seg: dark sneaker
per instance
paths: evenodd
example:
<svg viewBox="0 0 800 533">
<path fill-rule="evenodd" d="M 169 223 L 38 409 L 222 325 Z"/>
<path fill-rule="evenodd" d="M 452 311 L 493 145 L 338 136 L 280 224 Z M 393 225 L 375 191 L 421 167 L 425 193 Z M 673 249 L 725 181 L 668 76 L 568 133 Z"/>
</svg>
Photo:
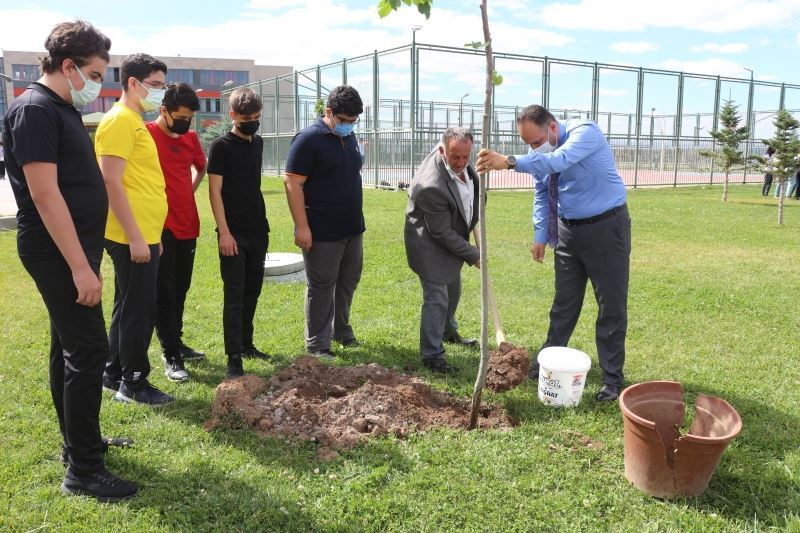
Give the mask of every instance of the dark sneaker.
<svg viewBox="0 0 800 533">
<path fill-rule="evenodd" d="M 269 359 L 269 355 L 259 350 L 255 346 L 251 346 L 244 349 L 241 354 L 241 358 L 247 358 L 260 359 L 264 360 Z"/>
<path fill-rule="evenodd" d="M 225 379 L 233 379 L 244 376 L 244 373 L 241 355 L 238 354 L 228 355 L 228 359 L 225 376 Z"/>
<path fill-rule="evenodd" d="M 103 388 L 106 392 L 115 393 L 119 390 L 121 382 L 120 380 L 114 380 L 104 374 L 103 377 Z"/>
<path fill-rule="evenodd" d="M 83 495 L 92 497 L 102 502 L 116 502 L 128 499 L 136 495 L 139 489 L 137 485 L 120 478 L 104 468 L 100 471 L 86 475 L 76 475 L 68 468 L 61 486 L 62 493 L 69 495 Z"/>
<path fill-rule="evenodd" d="M 456 367 L 448 364 L 444 358 L 438 358 L 436 359 L 423 359 L 422 363 L 426 367 L 432 371 L 436 373 L 443 374 L 453 374 L 458 372 L 460 370 Z"/>
<path fill-rule="evenodd" d="M 174 401 L 173 397 L 163 392 L 145 380 L 142 385 L 133 390 L 123 381 L 115 396 L 115 400 L 130 403 L 138 403 L 153 406 L 159 406 Z"/>
<path fill-rule="evenodd" d="M 352 339 L 343 340 L 335 339 L 342 347 L 349 348 L 359 347 L 360 345 L 359 341 L 355 338 L 350 338 Z"/>
<path fill-rule="evenodd" d="M 595 400 L 599 402 L 606 402 L 613 401 L 618 399 L 621 388 L 620 386 L 610 385 L 604 384 L 600 390 L 595 396 Z"/>
<path fill-rule="evenodd" d="M 534 362 L 532 361 L 529 368 L 528 375 L 528 379 L 538 382 L 540 369 L 538 365 L 534 364 Z"/>
<path fill-rule="evenodd" d="M 322 360 L 331 361 L 335 360 L 335 354 L 329 349 L 322 349 L 317 351 L 309 352 L 310 357 L 311 356 Z"/>
<path fill-rule="evenodd" d="M 165 376 L 170 380 L 174 382 L 184 382 L 189 380 L 189 375 L 184 366 L 183 361 L 180 355 L 176 357 L 165 359 Z"/>
<path fill-rule="evenodd" d="M 197 360 L 205 358 L 205 353 L 196 350 L 188 346 L 181 341 L 179 346 L 181 358 L 185 361 Z"/>
<path fill-rule="evenodd" d="M 460 334 L 456 333 L 450 336 L 443 339 L 444 342 L 463 345 L 464 346 L 470 346 L 470 347 L 478 345 L 478 340 L 474 338 L 463 338 Z"/>
</svg>

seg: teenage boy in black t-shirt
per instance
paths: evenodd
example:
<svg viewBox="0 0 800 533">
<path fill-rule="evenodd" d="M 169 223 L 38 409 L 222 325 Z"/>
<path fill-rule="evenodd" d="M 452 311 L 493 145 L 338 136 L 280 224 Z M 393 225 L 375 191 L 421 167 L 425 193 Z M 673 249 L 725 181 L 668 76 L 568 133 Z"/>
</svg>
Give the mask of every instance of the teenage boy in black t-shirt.
<svg viewBox="0 0 800 533">
<path fill-rule="evenodd" d="M 109 349 L 101 304 L 102 282 L 99 276 L 108 206 L 108 198 L 92 144 L 75 107 L 88 104 L 98 96 L 109 57 L 110 40 L 87 22 L 76 21 L 57 24 L 45 42 L 48 55 L 41 59 L 43 75 L 13 102 L 4 118 L 3 142 L 10 181 L 18 207 L 17 248 L 22 263 L 35 282 L 48 311 L 51 337 L 50 362 L 50 383 L 52 396 L 64 442 L 62 457 L 68 466 L 62 485 L 63 493 L 88 495 L 103 501 L 118 501 L 135 495 L 139 488 L 107 471 L 102 457 L 106 447 L 101 437 L 99 419 L 103 370 Z"/>
<path fill-rule="evenodd" d="M 253 345 L 253 320 L 264 277 L 264 262 L 269 242 L 269 228 L 263 196 L 260 189 L 263 141 L 257 133 L 262 110 L 261 98 L 252 89 L 242 88 L 234 91 L 230 97 L 230 116 L 234 124 L 231 131 L 213 141 L 210 147 L 208 169 L 210 202 L 217 226 L 221 275 L 224 289 L 223 320 L 225 352 L 228 357 L 226 379 L 244 376 L 242 357 L 263 358 L 269 357 Z"/>
</svg>

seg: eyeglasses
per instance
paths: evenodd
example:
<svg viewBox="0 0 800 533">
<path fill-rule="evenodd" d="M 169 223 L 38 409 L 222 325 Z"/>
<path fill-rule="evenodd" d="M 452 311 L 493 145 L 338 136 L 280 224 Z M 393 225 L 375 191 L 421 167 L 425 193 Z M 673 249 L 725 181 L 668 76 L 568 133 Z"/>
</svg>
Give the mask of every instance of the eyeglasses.
<svg viewBox="0 0 800 533">
<path fill-rule="evenodd" d="M 346 124 L 358 124 L 360 121 L 360 116 L 355 119 L 350 119 L 344 118 L 338 115 L 334 115 L 337 120 L 341 123 Z"/>
<path fill-rule="evenodd" d="M 155 81 L 142 80 L 141 84 L 145 84 L 150 87 L 157 89 L 163 89 L 165 88 L 165 84 L 163 82 Z"/>
</svg>

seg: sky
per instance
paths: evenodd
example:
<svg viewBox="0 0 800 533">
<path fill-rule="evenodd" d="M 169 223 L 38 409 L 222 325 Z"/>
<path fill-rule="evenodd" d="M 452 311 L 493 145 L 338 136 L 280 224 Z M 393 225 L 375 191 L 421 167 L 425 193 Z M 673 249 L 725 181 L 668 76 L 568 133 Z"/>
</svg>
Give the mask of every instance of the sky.
<svg viewBox="0 0 800 533">
<path fill-rule="evenodd" d="M 410 43 L 412 26 L 418 25 L 417 42 L 462 47 L 466 42 L 482 40 L 478 0 L 436 0 L 429 21 L 408 6 L 382 20 L 377 15 L 376 0 L 227 0 L 213 3 L 182 0 L 126 2 L 124 8 L 114 9 L 108 0 L 74 0 L 68 3 L 49 0 L 20 1 L 0 0 L 0 48 L 11 50 L 39 50 L 51 27 L 58 21 L 79 17 L 90 21 L 112 39 L 112 53 L 148 52 L 154 55 L 251 58 L 262 64 L 290 65 L 303 68 Z M 498 51 L 747 78 L 752 68 L 756 80 L 800 83 L 800 0 L 568 0 L 556 1 L 488 0 L 494 50 Z M 421 54 L 421 98 L 457 100 L 465 93 L 471 94 L 463 101 L 477 106 L 482 100 L 483 60 L 429 52 Z M 497 69 L 506 79 L 497 97 L 504 105 L 528 105 L 541 97 L 541 77 L 529 62 L 499 62 Z M 591 94 L 591 70 L 558 65 L 554 70 L 550 107 L 588 107 Z M 635 107 L 635 75 L 611 71 L 601 72 L 600 110 L 628 113 Z M 653 75 L 645 81 L 644 107 L 646 112 L 674 113 L 678 79 Z M 381 97 L 408 95 L 408 53 L 381 60 Z M 686 86 L 685 112 L 706 112 L 713 107 L 713 83 L 690 79 Z M 756 91 L 755 108 L 769 109 L 777 107 L 778 90 L 764 87 Z M 723 93 L 744 107 L 747 99 L 747 85 L 729 84 L 723 87 Z M 787 92 L 787 107 L 800 109 L 800 90 Z M 368 69 L 364 63 L 364 76 L 351 75 L 348 82 L 366 81 Z"/>
</svg>

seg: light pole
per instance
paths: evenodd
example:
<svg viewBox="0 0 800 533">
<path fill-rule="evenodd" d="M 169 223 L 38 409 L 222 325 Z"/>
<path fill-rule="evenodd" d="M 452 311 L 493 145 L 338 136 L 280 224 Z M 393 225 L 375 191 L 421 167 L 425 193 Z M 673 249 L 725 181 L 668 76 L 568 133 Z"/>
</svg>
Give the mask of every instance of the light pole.
<svg viewBox="0 0 800 533">
<path fill-rule="evenodd" d="M 747 179 L 748 165 L 748 159 L 750 155 L 750 142 L 754 137 L 754 123 L 752 119 L 753 112 L 754 82 L 754 70 L 746 67 L 742 67 L 746 70 L 750 72 L 750 77 L 747 112 L 746 126 L 748 130 L 748 136 L 745 147 L 744 170 L 743 183 L 746 183 Z"/>
<path fill-rule="evenodd" d="M 460 98 L 459 107 L 459 127 L 463 126 L 463 99 L 470 95 L 467 93 Z"/>
</svg>

